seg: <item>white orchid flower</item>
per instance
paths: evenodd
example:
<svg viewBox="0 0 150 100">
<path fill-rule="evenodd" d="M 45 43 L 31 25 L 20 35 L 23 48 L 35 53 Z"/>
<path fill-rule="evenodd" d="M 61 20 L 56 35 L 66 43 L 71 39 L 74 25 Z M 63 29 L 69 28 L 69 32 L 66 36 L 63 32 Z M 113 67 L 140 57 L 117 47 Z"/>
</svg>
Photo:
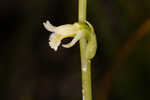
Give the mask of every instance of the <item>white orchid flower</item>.
<svg viewBox="0 0 150 100">
<path fill-rule="evenodd" d="M 83 32 L 83 29 L 85 28 L 82 28 L 86 26 L 80 23 L 69 24 L 63 25 L 57 27 L 52 25 L 49 21 L 47 21 L 43 23 L 44 26 L 46 30 L 52 32 L 52 33 L 49 38 L 49 43 L 50 47 L 56 51 L 57 51 L 58 48 L 61 43 L 61 42 L 64 38 L 73 37 L 73 39 L 70 43 L 66 44 L 61 45 L 66 48 L 70 48 L 71 47 L 79 40 L 83 37 L 85 32 Z"/>
</svg>

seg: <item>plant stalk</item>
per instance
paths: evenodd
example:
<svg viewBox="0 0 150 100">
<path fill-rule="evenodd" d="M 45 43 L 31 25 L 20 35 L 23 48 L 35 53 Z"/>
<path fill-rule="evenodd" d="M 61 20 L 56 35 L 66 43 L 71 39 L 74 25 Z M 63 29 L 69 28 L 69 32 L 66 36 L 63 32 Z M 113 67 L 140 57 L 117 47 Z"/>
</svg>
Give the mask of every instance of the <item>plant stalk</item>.
<svg viewBox="0 0 150 100">
<path fill-rule="evenodd" d="M 92 93 L 91 78 L 91 61 L 86 58 L 86 54 L 85 54 L 86 52 L 87 42 L 85 38 L 81 38 L 83 39 L 80 39 L 80 49 L 81 63 L 82 79 L 82 90 L 83 100 L 92 100 Z M 78 18 L 79 22 L 84 23 L 86 20 L 86 16 L 87 4 L 87 0 L 79 0 L 79 11 Z"/>
</svg>

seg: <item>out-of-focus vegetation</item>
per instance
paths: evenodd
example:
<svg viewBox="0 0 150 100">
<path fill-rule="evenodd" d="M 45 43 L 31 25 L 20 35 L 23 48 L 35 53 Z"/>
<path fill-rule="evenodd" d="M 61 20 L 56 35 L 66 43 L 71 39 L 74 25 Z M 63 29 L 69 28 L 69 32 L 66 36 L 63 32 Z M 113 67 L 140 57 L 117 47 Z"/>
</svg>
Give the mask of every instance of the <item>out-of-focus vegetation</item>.
<svg viewBox="0 0 150 100">
<path fill-rule="evenodd" d="M 1 46 L 0 53 L 0 89 L 1 93 L 0 100 L 81 100 L 81 88 L 80 57 L 78 44 L 71 48 L 72 49 L 59 48 L 58 52 L 54 52 L 48 45 L 48 39 L 50 34 L 43 27 L 42 22 L 48 19 L 56 26 L 77 21 L 78 5 L 77 0 L 11 0 L 2 0 L 0 3 L 0 21 L 1 25 L 0 34 L 1 32 L 0 41 Z M 92 63 L 93 91 L 94 100 L 147 100 L 150 98 L 149 94 L 150 86 L 150 0 L 88 0 L 88 11 L 87 20 L 93 24 L 97 35 L 98 45 L 99 46 L 96 57 L 94 58 Z M 68 39 L 62 42 L 70 41 Z"/>
</svg>

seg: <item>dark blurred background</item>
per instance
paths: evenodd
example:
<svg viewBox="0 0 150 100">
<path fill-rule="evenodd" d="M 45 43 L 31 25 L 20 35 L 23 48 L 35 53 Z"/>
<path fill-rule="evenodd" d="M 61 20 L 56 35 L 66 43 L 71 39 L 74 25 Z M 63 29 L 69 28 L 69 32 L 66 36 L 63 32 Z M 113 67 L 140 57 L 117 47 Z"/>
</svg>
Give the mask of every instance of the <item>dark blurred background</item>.
<svg viewBox="0 0 150 100">
<path fill-rule="evenodd" d="M 0 40 L 0 94 L 0 100 L 82 100 L 81 89 L 80 57 L 79 42 L 73 47 L 69 49 L 59 47 L 58 51 L 54 52 L 48 45 L 48 40 L 50 33 L 45 30 L 42 24 L 44 21 L 49 20 L 56 26 L 64 24 L 76 22 L 78 17 L 78 0 L 0 0 L 0 25 L 1 23 L 0 32 L 1 33 Z M 93 94 L 94 100 L 150 100 L 150 26 L 150 0 L 88 0 L 87 20 L 91 22 L 95 28 L 98 44 L 98 50 L 96 55 L 92 62 L 92 72 Z M 62 41 L 68 43 L 69 39 Z"/>
</svg>

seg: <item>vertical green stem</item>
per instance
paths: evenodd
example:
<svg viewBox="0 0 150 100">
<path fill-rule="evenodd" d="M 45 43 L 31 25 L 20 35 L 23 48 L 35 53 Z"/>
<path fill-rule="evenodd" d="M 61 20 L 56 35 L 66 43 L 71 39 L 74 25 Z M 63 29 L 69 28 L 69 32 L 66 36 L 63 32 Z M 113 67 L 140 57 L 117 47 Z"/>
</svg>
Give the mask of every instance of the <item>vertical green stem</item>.
<svg viewBox="0 0 150 100">
<path fill-rule="evenodd" d="M 86 49 L 87 43 L 85 38 L 81 38 L 83 39 L 80 39 L 80 47 L 81 63 L 82 79 L 82 90 L 83 100 L 92 100 L 92 94 L 91 79 L 91 66 L 90 59 L 89 61 L 86 57 L 86 53 L 85 55 L 86 51 Z M 79 22 L 84 22 L 86 19 L 86 14 L 87 4 L 87 0 L 79 0 L 79 13 L 78 18 Z"/>
</svg>

